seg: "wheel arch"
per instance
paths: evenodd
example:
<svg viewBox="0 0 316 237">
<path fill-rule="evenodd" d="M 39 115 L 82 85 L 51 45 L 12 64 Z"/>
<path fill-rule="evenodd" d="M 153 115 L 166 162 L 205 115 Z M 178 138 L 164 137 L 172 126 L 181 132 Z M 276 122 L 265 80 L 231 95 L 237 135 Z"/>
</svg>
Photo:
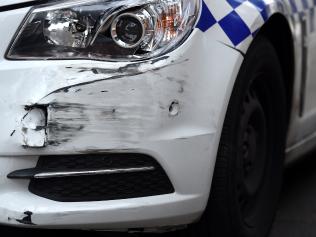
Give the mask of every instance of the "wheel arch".
<svg viewBox="0 0 316 237">
<path fill-rule="evenodd" d="M 260 29 L 254 39 L 255 41 L 257 36 L 263 36 L 267 38 L 273 45 L 275 49 L 281 65 L 283 74 L 284 85 L 286 89 L 287 117 L 288 124 L 290 119 L 293 101 L 294 84 L 295 66 L 294 41 L 292 31 L 289 23 L 286 17 L 280 13 L 276 13 L 272 15 Z"/>
</svg>

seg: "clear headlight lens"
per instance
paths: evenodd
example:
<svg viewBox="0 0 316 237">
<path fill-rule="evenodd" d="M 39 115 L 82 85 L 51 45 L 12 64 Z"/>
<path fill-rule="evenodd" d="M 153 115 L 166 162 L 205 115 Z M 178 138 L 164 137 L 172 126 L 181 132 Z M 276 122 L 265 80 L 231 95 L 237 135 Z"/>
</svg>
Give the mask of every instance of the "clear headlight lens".
<svg viewBox="0 0 316 237">
<path fill-rule="evenodd" d="M 78 0 L 71 0 L 57 4 L 45 5 L 31 10 L 12 44 L 9 49 L 7 56 L 10 59 L 78 59 L 117 60 L 138 60 L 157 56 L 170 51 L 180 45 L 192 31 L 198 18 L 200 7 L 200 0 Z"/>
</svg>

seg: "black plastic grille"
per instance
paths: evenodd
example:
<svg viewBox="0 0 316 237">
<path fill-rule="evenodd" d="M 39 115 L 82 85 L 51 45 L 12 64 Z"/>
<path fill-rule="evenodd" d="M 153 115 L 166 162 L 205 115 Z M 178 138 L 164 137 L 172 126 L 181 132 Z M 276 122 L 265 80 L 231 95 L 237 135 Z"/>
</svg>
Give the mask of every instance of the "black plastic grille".
<svg viewBox="0 0 316 237">
<path fill-rule="evenodd" d="M 69 171 L 79 169 L 94 169 L 123 168 L 151 166 L 156 168 L 151 171 L 132 173 L 125 173 L 87 176 L 67 177 L 36 179 L 32 179 L 29 186 L 30 192 L 42 197 L 56 201 L 67 202 L 97 201 L 122 199 L 142 197 L 173 193 L 174 189 L 168 177 L 160 165 L 151 157 L 141 154 L 104 154 L 100 155 L 84 155 L 62 156 L 44 156 L 40 157 L 36 168 L 39 169 L 54 171 Z"/>
</svg>

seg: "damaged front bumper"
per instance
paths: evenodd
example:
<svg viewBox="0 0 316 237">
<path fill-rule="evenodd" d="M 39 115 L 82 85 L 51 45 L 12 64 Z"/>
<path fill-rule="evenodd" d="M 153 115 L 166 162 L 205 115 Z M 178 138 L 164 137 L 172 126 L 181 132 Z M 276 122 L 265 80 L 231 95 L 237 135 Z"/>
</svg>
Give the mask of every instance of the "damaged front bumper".
<svg viewBox="0 0 316 237">
<path fill-rule="evenodd" d="M 189 224 L 197 220 L 205 208 L 208 198 L 222 124 L 233 83 L 243 57 L 236 51 L 227 47 L 219 42 L 209 41 L 210 35 L 195 30 L 188 40 L 179 48 L 171 53 L 156 59 L 133 63 L 86 61 L 9 61 L 3 58 L 0 62 L 0 108 L 2 112 L 0 119 L 1 128 L 0 145 L 0 223 L 9 225 L 58 228 L 111 229 L 147 228 Z M 155 158 L 166 172 L 176 192 L 170 194 L 121 200 L 90 202 L 57 202 L 37 196 L 28 191 L 29 180 L 8 180 L 7 175 L 16 170 L 35 167 L 40 155 L 77 154 L 95 154 L 109 153 L 138 153 L 147 154 Z M 3 56 L 10 41 L 28 9 L 20 9 L 0 14 L 0 22 L 8 22 L 1 25 L 0 29 L 8 34 L 3 37 L 0 50 Z M 218 61 L 218 55 L 231 55 L 224 61 Z"/>
</svg>

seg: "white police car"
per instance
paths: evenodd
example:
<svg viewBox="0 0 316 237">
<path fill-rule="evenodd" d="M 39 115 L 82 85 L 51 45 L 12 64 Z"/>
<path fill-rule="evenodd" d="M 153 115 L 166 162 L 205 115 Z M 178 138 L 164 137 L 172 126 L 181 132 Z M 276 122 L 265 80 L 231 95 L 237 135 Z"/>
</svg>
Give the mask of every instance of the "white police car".
<svg viewBox="0 0 316 237">
<path fill-rule="evenodd" d="M 0 86 L 1 131 L 0 138 L 0 224 L 24 227 L 141 231 L 168 231 L 186 227 L 185 233 L 192 236 L 266 236 L 272 223 L 281 184 L 284 159 L 291 161 L 312 149 L 316 143 L 316 18 L 314 0 L 55 0 L 1 0 L 0 5 Z"/>
</svg>

